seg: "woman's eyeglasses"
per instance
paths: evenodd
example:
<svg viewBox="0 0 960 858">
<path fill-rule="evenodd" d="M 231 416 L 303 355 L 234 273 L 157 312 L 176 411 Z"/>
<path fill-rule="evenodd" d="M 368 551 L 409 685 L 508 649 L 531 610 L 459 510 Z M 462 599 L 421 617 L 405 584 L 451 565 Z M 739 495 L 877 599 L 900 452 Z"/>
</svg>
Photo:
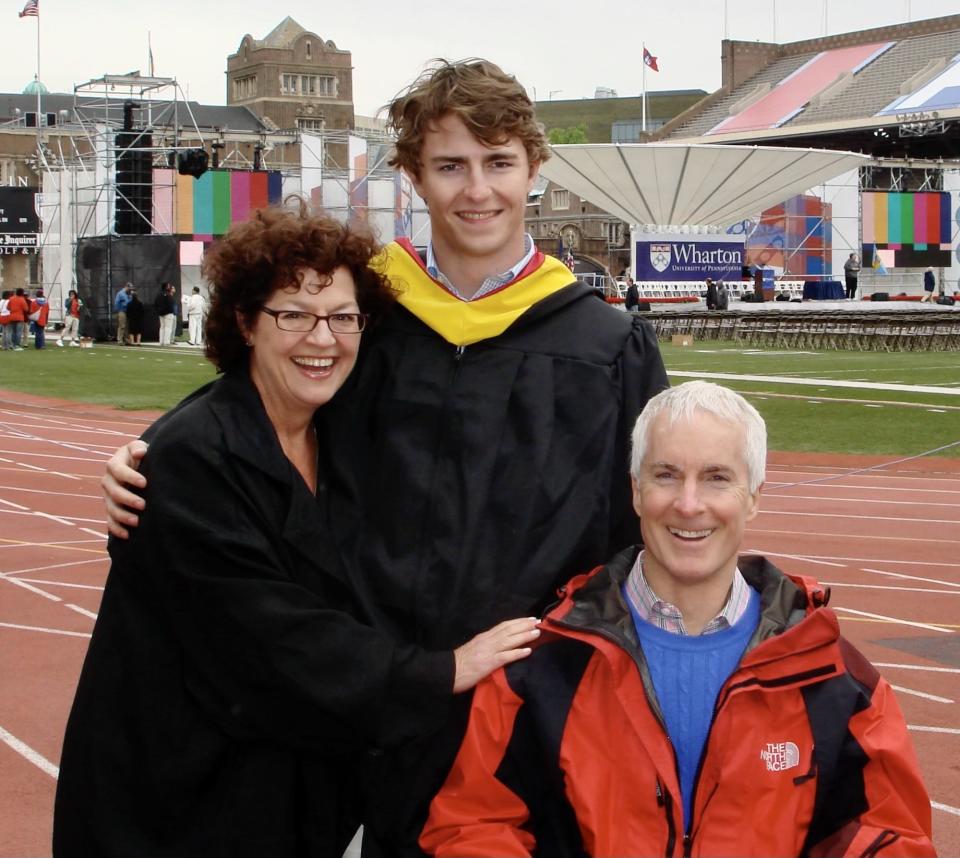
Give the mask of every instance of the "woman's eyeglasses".
<svg viewBox="0 0 960 858">
<path fill-rule="evenodd" d="M 329 315 L 320 315 L 304 311 L 279 311 L 263 306 L 261 311 L 273 317 L 278 328 L 283 331 L 304 333 L 313 331 L 320 321 L 326 321 L 331 333 L 348 334 L 358 334 L 365 328 L 368 318 L 368 314 L 358 313 L 337 313 Z"/>
</svg>

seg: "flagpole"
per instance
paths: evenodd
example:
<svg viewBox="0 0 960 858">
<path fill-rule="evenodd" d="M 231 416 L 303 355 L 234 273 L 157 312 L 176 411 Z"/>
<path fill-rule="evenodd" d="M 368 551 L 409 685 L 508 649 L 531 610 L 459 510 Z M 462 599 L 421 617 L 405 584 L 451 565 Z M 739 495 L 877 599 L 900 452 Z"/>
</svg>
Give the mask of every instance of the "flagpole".
<svg viewBox="0 0 960 858">
<path fill-rule="evenodd" d="M 37 107 L 37 118 L 36 123 L 38 140 L 40 137 L 41 106 L 40 65 L 40 21 L 39 8 L 36 16 L 37 28 L 37 52 L 36 73 Z"/>
<path fill-rule="evenodd" d="M 642 90 L 642 133 L 646 134 L 646 82 L 645 84 L 647 62 L 646 64 L 646 53 L 645 42 L 642 42 L 642 49 Z"/>
</svg>

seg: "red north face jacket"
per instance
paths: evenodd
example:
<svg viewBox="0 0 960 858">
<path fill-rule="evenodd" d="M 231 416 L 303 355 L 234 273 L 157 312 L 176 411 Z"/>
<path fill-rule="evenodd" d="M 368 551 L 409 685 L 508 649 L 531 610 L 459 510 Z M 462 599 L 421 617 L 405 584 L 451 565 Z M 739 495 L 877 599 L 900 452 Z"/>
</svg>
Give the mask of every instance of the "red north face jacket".
<svg viewBox="0 0 960 858">
<path fill-rule="evenodd" d="M 569 583 L 562 603 L 545 617 L 543 642 L 529 658 L 496 673 L 478 686 L 464 743 L 445 785 L 433 802 L 420 845 L 437 856 L 618 856 L 932 856 L 930 804 L 899 707 L 888 684 L 865 658 L 839 635 L 837 618 L 825 605 L 827 594 L 810 579 L 787 577 L 761 557 L 740 557 L 740 571 L 761 596 L 761 621 L 740 664 L 721 689 L 695 787 L 692 825 L 685 826 L 676 764 L 644 658 L 620 588 L 637 554 L 632 548 L 602 567 Z"/>
</svg>

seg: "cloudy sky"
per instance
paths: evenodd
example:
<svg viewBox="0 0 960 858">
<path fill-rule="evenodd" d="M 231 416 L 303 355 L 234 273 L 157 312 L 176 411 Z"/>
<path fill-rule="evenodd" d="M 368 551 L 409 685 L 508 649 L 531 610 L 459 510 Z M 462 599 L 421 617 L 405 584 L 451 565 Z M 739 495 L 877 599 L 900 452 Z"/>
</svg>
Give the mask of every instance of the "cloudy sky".
<svg viewBox="0 0 960 858">
<path fill-rule="evenodd" d="M 398 90 L 416 76 L 430 57 L 485 56 L 516 75 L 538 99 L 590 98 L 597 86 L 613 87 L 621 96 L 638 94 L 641 84 L 640 48 L 642 41 L 659 58 L 660 74 L 648 73 L 647 89 L 716 89 L 720 84 L 720 43 L 725 33 L 734 39 L 784 42 L 957 13 L 957 0 L 676 0 L 672 3 L 622 0 L 555 0 L 552 4 L 505 0 L 420 0 L 400 6 L 379 0 L 350 0 L 327 4 L 297 0 L 269 4 L 238 0 L 228 4 L 168 0 L 163 4 L 108 0 L 40 0 L 40 77 L 51 91 L 72 92 L 74 85 L 102 76 L 146 69 L 149 31 L 158 75 L 175 77 L 189 98 L 212 104 L 225 104 L 225 57 L 236 50 L 245 33 L 262 39 L 287 13 L 307 29 L 353 53 L 355 111 L 370 116 Z M 37 18 L 17 18 L 25 0 L 0 0 L 0 92 L 19 92 L 34 77 L 37 61 Z"/>
</svg>

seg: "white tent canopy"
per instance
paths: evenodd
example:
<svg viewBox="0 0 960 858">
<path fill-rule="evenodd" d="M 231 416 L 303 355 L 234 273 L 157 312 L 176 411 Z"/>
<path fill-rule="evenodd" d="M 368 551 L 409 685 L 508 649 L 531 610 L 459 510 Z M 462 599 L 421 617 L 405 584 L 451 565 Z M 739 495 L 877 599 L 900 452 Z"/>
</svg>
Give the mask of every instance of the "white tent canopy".
<svg viewBox="0 0 960 858">
<path fill-rule="evenodd" d="M 541 166 L 541 175 L 630 224 L 678 224 L 728 226 L 871 161 L 870 157 L 850 152 L 772 147 L 700 144 L 586 144 L 551 146 L 553 156 Z"/>
</svg>

